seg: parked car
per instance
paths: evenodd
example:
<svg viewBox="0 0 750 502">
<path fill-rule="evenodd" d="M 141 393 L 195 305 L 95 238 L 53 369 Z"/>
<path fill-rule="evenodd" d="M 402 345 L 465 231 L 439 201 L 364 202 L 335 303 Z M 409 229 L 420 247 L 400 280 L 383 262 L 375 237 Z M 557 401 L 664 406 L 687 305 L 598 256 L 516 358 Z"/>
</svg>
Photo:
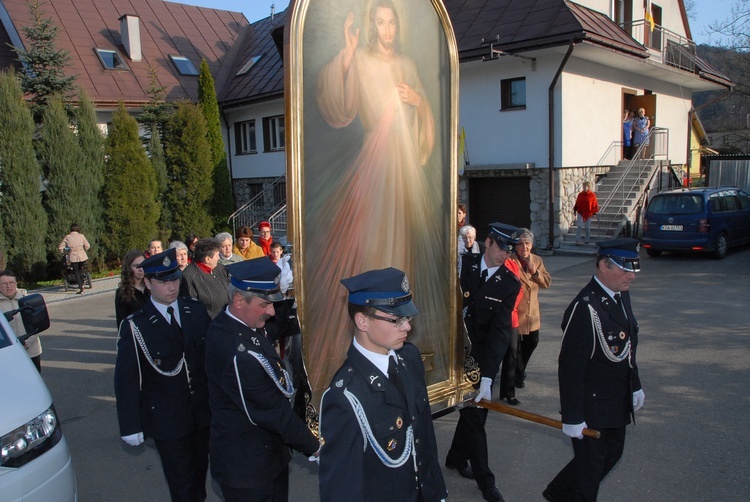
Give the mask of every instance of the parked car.
<svg viewBox="0 0 750 502">
<path fill-rule="evenodd" d="M 715 188 L 679 189 L 662 192 L 652 198 L 648 205 L 644 218 L 642 244 L 649 256 L 656 257 L 664 251 L 683 251 L 710 252 L 714 258 L 720 259 L 725 257 L 729 248 L 750 242 L 750 195 L 743 190 L 733 187 L 713 187 Z"/>
<path fill-rule="evenodd" d="M 17 338 L 7 320 L 14 315 L 21 315 L 27 334 L 37 334 L 50 326 L 47 310 L 41 295 L 33 294 L 19 299 L 19 309 L 0 315 L 0 401 L 2 408 L 0 415 L 0 500 L 12 502 L 75 502 L 77 498 L 77 487 L 69 449 L 60 427 L 60 420 L 56 413 L 49 391 L 23 346 L 22 341 Z"/>
</svg>

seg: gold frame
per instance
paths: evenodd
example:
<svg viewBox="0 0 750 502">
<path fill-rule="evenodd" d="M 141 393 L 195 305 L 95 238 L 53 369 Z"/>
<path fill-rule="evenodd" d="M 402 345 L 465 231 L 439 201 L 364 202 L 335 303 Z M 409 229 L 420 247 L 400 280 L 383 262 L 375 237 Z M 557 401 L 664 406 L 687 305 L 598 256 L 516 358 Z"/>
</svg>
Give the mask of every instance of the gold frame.
<svg viewBox="0 0 750 502">
<path fill-rule="evenodd" d="M 309 353 L 309 344 L 305 335 L 311 332 L 308 316 L 304 308 L 314 286 L 307 287 L 300 279 L 306 277 L 305 268 L 315 266 L 307 264 L 306 229 L 304 224 L 305 198 L 304 170 L 305 134 L 305 48 L 303 43 L 305 23 L 311 4 L 318 4 L 316 0 L 293 0 L 289 7 L 285 34 L 284 51 L 285 85 L 288 224 L 290 239 L 293 244 L 295 277 L 298 278 L 295 288 L 302 335 L 304 360 L 307 368 L 317 363 L 314 355 Z M 455 319 L 456 323 L 450 323 L 447 332 L 449 336 L 447 378 L 429 386 L 428 391 L 433 413 L 452 406 L 464 400 L 471 391 L 471 371 L 465 367 L 465 340 L 462 323 L 459 319 L 460 297 L 455 266 L 457 259 L 457 230 L 454 224 L 449 227 L 453 230 L 447 239 L 450 248 L 448 256 L 453 268 L 444 271 L 447 279 L 449 319 Z M 434 8 L 446 47 L 450 71 L 448 123 L 451 131 L 436 129 L 435 136 L 441 136 L 449 149 L 450 173 L 448 177 L 449 214 L 442 213 L 434 216 L 454 218 L 457 212 L 458 184 L 457 166 L 459 129 L 458 124 L 458 52 L 454 32 L 447 12 L 441 0 L 395 0 L 397 4 L 421 2 L 428 3 Z M 312 428 L 316 430 L 318 403 L 316 392 L 324 390 L 328 385 L 327 381 L 321 389 L 313 389 L 307 404 L 307 419 Z M 330 8 L 332 1 L 326 1 L 326 8 Z M 364 6 L 367 0 L 361 0 Z"/>
</svg>

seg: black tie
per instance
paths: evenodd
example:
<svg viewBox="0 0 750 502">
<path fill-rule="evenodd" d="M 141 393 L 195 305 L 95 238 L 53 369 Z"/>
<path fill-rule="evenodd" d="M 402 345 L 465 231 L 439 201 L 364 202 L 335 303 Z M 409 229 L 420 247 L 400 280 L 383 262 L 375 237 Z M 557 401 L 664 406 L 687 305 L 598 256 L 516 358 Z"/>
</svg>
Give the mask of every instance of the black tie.
<svg viewBox="0 0 750 502">
<path fill-rule="evenodd" d="M 626 318 L 627 318 L 627 314 L 625 310 L 624 306 L 622 302 L 620 293 L 615 293 L 614 298 L 614 299 L 616 303 L 621 309 Z"/>
<path fill-rule="evenodd" d="M 488 269 L 484 269 L 481 273 L 480 275 L 481 277 L 482 283 L 486 282 L 488 275 Z"/>
<path fill-rule="evenodd" d="M 397 365 L 394 357 L 389 356 L 388 371 L 388 378 L 405 397 L 405 390 L 401 379 L 399 374 Z"/>
<path fill-rule="evenodd" d="M 167 307 L 167 312 L 170 316 L 171 321 L 170 322 L 173 331 L 176 335 L 181 336 L 181 329 L 179 324 L 176 319 L 174 312 L 174 310 L 172 306 Z"/>
</svg>

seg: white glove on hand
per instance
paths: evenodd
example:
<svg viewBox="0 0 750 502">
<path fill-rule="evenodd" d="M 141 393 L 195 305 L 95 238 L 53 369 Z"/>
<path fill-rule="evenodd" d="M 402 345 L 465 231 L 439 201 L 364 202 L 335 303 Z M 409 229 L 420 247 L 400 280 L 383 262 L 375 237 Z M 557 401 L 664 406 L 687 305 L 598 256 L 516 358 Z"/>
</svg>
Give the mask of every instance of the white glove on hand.
<svg viewBox="0 0 750 502">
<path fill-rule="evenodd" d="M 482 377 L 481 380 L 479 392 L 475 399 L 475 402 L 480 402 L 483 398 L 490 402 L 491 398 L 491 389 L 492 379 L 486 377 Z"/>
<path fill-rule="evenodd" d="M 562 429 L 564 434 L 572 438 L 583 439 L 582 430 L 588 427 L 585 421 L 579 424 L 563 424 Z"/>
<path fill-rule="evenodd" d="M 122 436 L 121 439 L 129 445 L 134 447 L 141 445 L 144 441 L 144 437 L 142 432 L 126 436 Z"/>
<path fill-rule="evenodd" d="M 643 407 L 645 400 L 645 394 L 642 389 L 633 393 L 633 411 L 637 411 Z"/>
</svg>

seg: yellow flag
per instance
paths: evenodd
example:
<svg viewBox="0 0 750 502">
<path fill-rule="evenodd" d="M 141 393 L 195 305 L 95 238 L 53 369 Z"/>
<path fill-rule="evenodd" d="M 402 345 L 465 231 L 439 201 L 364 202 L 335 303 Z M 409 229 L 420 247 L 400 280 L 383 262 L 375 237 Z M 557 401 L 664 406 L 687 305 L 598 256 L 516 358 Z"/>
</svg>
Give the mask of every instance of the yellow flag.
<svg viewBox="0 0 750 502">
<path fill-rule="evenodd" d="M 645 13 L 645 20 L 649 22 L 651 32 L 653 32 L 655 25 L 655 21 L 652 13 L 652 9 L 651 0 L 646 0 Z"/>
<path fill-rule="evenodd" d="M 459 170 L 458 174 L 463 176 L 465 167 L 468 163 L 468 153 L 466 150 L 466 136 L 464 128 L 462 126 L 459 136 L 459 141 L 458 164 Z"/>
</svg>

